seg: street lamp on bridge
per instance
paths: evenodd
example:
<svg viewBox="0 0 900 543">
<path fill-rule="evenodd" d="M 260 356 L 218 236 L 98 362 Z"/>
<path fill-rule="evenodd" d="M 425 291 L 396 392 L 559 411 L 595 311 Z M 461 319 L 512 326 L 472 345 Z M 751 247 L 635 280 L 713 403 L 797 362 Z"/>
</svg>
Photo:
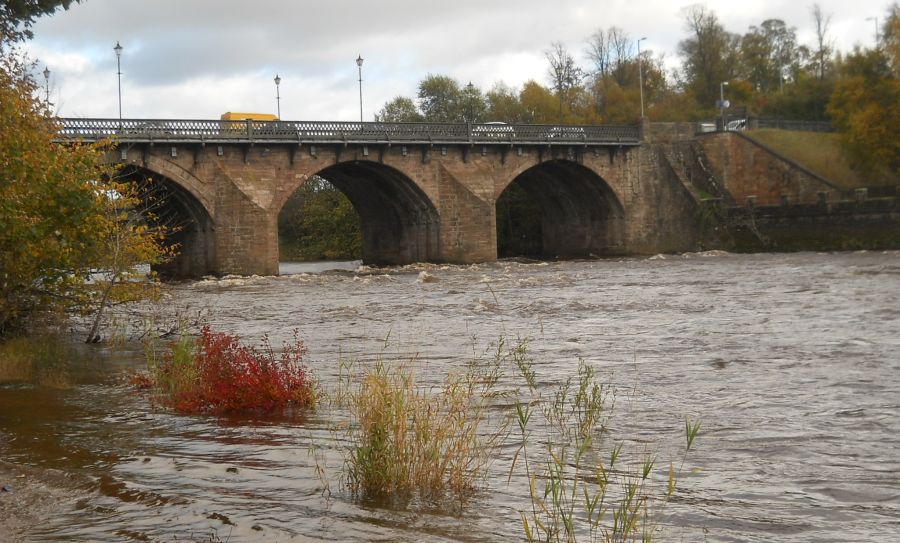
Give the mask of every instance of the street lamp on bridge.
<svg viewBox="0 0 900 543">
<path fill-rule="evenodd" d="M 45 66 L 45 70 L 43 72 L 44 77 L 45 81 L 45 106 L 49 112 L 49 82 L 50 72 L 49 68 Z"/>
<path fill-rule="evenodd" d="M 363 116 L 362 93 L 362 85 L 361 68 L 363 64 L 364 59 L 363 59 L 360 54 L 356 60 L 356 63 L 358 67 L 359 79 L 359 92 L 360 114 L 360 123 L 364 122 L 363 121 Z"/>
<path fill-rule="evenodd" d="M 117 40 L 117 42 L 114 49 L 117 59 L 118 92 L 119 125 L 121 130 L 122 112 L 121 85 L 121 65 L 120 61 L 123 48 Z"/>
<path fill-rule="evenodd" d="M 277 114 L 278 120 L 281 120 L 280 107 L 280 86 L 281 78 L 277 73 L 274 80 L 276 87 Z"/>
<path fill-rule="evenodd" d="M 474 107 L 473 100 L 475 89 L 473 84 L 470 80 L 466 86 L 467 95 L 466 96 L 466 121 L 469 123 L 474 123 Z"/>
</svg>

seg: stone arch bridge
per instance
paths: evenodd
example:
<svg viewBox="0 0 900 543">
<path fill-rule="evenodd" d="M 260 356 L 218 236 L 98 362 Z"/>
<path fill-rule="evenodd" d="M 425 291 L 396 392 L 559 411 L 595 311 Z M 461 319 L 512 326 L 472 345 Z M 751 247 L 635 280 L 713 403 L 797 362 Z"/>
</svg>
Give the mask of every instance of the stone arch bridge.
<svg viewBox="0 0 900 543">
<path fill-rule="evenodd" d="M 649 126 L 563 126 L 483 124 L 420 124 L 329 122 L 61 119 L 61 142 L 112 140 L 114 147 L 106 159 L 123 165 L 124 171 L 161 177 L 169 188 L 170 204 L 186 226 L 176 234 L 181 256 L 165 271 L 175 277 L 198 277 L 209 274 L 278 274 L 278 213 L 290 196 L 311 177 L 319 174 L 347 195 L 362 219 L 364 262 L 375 264 L 404 264 L 418 261 L 468 263 L 497 259 L 496 200 L 515 182 L 537 199 L 542 213 L 542 253 L 549 259 L 682 250 L 690 248 L 696 202 L 645 137 Z"/>
</svg>

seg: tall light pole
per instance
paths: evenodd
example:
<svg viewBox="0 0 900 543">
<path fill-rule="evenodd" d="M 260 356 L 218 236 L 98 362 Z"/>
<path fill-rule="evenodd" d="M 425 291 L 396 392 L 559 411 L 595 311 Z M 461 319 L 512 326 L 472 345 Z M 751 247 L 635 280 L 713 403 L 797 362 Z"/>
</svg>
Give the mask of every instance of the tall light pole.
<svg viewBox="0 0 900 543">
<path fill-rule="evenodd" d="M 281 79 L 277 73 L 274 80 L 276 87 L 277 114 L 278 120 L 281 120 L 280 107 L 280 85 Z"/>
<path fill-rule="evenodd" d="M 875 29 L 875 47 L 877 48 L 879 45 L 879 34 L 878 17 L 876 16 L 874 17 L 868 17 L 867 16 L 866 21 L 874 21 Z"/>
<path fill-rule="evenodd" d="M 45 81 L 45 106 L 49 111 L 49 82 L 50 72 L 49 68 L 45 66 L 45 70 L 43 72 L 44 77 Z"/>
<path fill-rule="evenodd" d="M 360 122 L 363 123 L 363 116 L 362 93 L 362 83 L 361 70 L 363 63 L 364 59 L 363 59 L 360 54 L 356 60 L 356 63 L 358 67 L 359 79 L 359 91 L 360 113 Z"/>
<path fill-rule="evenodd" d="M 643 120 L 644 116 L 643 86 L 642 83 L 642 61 L 640 51 L 640 43 L 648 38 L 644 37 L 637 40 L 637 49 L 638 53 L 637 58 L 638 58 L 639 78 L 640 105 L 641 111 L 641 120 Z"/>
<path fill-rule="evenodd" d="M 121 65 L 120 61 L 123 48 L 117 40 L 117 42 L 114 49 L 117 59 L 118 92 L 119 123 L 120 130 L 121 129 L 122 115 L 121 83 Z"/>
<path fill-rule="evenodd" d="M 469 123 L 474 123 L 473 99 L 475 88 L 472 82 L 470 80 L 466 86 L 467 95 L 466 106 L 466 121 Z"/>
<path fill-rule="evenodd" d="M 722 129 L 723 131 L 727 129 L 725 121 L 725 115 L 726 103 L 724 99 L 724 86 L 727 86 L 729 84 L 726 80 L 720 83 L 720 102 L 722 125 Z"/>
</svg>

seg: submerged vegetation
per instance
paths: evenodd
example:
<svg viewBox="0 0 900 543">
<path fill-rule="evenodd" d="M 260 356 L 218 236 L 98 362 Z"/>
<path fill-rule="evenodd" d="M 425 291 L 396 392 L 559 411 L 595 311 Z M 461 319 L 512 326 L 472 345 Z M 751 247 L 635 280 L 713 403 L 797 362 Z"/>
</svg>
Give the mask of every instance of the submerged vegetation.
<svg viewBox="0 0 900 543">
<path fill-rule="evenodd" d="M 490 360 L 474 359 L 463 372 L 451 373 L 440 387 L 430 388 L 417 384 L 407 365 L 391 366 L 380 360 L 357 377 L 342 368 L 341 384 L 336 399 L 350 411 L 343 476 L 353 495 L 411 502 L 411 498 L 465 500 L 481 486 L 500 445 L 517 448 L 509 466 L 508 482 L 515 476 L 526 478 L 530 507 L 520 511 L 523 533 L 529 541 L 650 541 L 656 538 L 660 513 L 675 493 L 684 461 L 698 434 L 701 423 L 685 420 L 686 445 L 680 458 L 670 460 L 658 474 L 658 452 L 646 449 L 630 460 L 625 445 L 626 437 L 609 435 L 614 405 L 611 386 L 600 383 L 593 368 L 581 359 L 576 376 L 551 389 L 541 384 L 524 340 L 509 346 L 501 339 Z M 491 417 L 485 416 L 490 408 L 497 409 Z"/>
<path fill-rule="evenodd" d="M 0 343 L 0 384 L 11 383 L 26 383 L 55 388 L 69 388 L 72 380 L 69 374 L 69 362 L 73 355 L 73 347 L 57 334 L 44 331 L 41 334 L 29 337 L 16 337 Z"/>
<path fill-rule="evenodd" d="M 349 438 L 344 475 L 348 487 L 355 495 L 406 500 L 417 497 L 431 500 L 442 497 L 461 501 L 477 489 L 493 456 L 494 449 L 505 434 L 504 426 L 492 427 L 487 411 L 494 397 L 503 353 L 499 351 L 496 357 L 484 365 L 470 364 L 466 370 L 449 374 L 440 387 L 433 389 L 416 383 L 415 377 L 406 365 L 393 366 L 380 359 L 360 376 L 353 376 L 351 363 L 342 365 L 343 378 L 336 399 L 350 411 L 351 423 L 346 432 Z"/>
<path fill-rule="evenodd" d="M 502 338 L 486 356 L 475 356 L 463 367 L 449 373 L 439 384 L 426 385 L 417 382 L 414 369 L 417 359 L 393 363 L 381 358 L 361 367 L 359 360 L 341 360 L 335 388 L 320 395 L 323 404 L 335 410 L 332 432 L 344 451 L 340 479 L 353 498 L 386 502 L 395 506 L 416 508 L 416 504 L 462 504 L 479 491 L 503 480 L 499 469 L 490 480 L 491 464 L 504 456 L 499 450 L 515 451 L 508 464 L 507 481 L 524 479 L 528 506 L 520 510 L 523 533 L 529 541 L 649 541 L 657 538 L 661 510 L 674 497 L 684 461 L 699 432 L 700 424 L 685 419 L 685 447 L 679 458 L 659 464 L 659 452 L 648 447 L 630 456 L 626 436 L 611 435 L 615 391 L 600 381 L 589 363 L 579 359 L 577 374 L 553 388 L 541 383 L 525 339 L 510 345 Z M 148 348 L 149 377 L 135 382 L 153 389 L 156 402 L 184 414 L 223 414 L 249 411 L 266 413 L 291 407 L 312 408 L 320 398 L 309 371 L 302 363 L 306 349 L 297 337 L 277 355 L 265 340 L 261 350 L 245 347 L 232 335 L 213 332 L 207 325 L 197 339 L 183 334 L 161 359 Z M 316 470 L 330 496 L 329 474 L 320 463 L 320 451 L 310 450 L 316 458 Z"/>
<path fill-rule="evenodd" d="M 162 405 L 173 408 L 176 412 L 188 414 L 221 414 L 251 411 L 268 413 L 292 407 L 310 407 L 315 405 L 317 394 L 311 374 L 303 363 L 305 347 L 298 338 L 277 354 L 265 340 L 262 349 L 243 346 L 235 336 L 213 331 L 206 325 L 197 339 L 183 334 L 160 359 L 152 347 L 148 348 L 148 361 L 149 375 L 146 381 L 137 381 L 157 393 L 153 397 Z"/>
<path fill-rule="evenodd" d="M 571 378 L 548 392 L 537 384 L 531 362 L 523 354 L 516 359 L 519 369 L 527 384 L 526 392 L 516 398 L 515 408 L 520 444 L 510 472 L 520 463 L 528 480 L 531 510 L 521 512 L 523 530 L 528 541 L 600 541 L 607 542 L 630 541 L 653 541 L 658 530 L 658 514 L 675 493 L 678 478 L 685 459 L 700 429 L 700 423 L 685 420 L 686 447 L 678 468 L 670 460 L 664 483 L 654 481 L 653 476 L 657 463 L 657 453 L 648 449 L 640 452 L 636 461 L 627 461 L 624 438 L 608 435 L 613 412 L 610 388 L 598 382 L 592 367 L 580 359 L 576 379 Z M 542 434 L 534 447 L 535 433 Z"/>
</svg>

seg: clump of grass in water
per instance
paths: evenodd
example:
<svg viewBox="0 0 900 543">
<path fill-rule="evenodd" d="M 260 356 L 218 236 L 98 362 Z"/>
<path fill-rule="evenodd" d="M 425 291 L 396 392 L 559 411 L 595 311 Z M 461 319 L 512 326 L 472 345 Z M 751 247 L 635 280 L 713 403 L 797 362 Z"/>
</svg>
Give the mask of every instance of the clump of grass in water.
<svg viewBox="0 0 900 543">
<path fill-rule="evenodd" d="M 181 413 L 198 414 L 219 414 L 250 411 L 269 412 L 290 407 L 314 407 L 316 400 L 316 387 L 308 370 L 302 363 L 305 347 L 295 335 L 295 343 L 285 345 L 281 353 L 276 354 L 266 340 L 260 350 L 240 344 L 237 337 L 213 331 L 206 325 L 197 339 L 183 334 L 160 359 L 152 345 L 147 350 L 150 388 L 156 392 L 155 400 Z"/>
<path fill-rule="evenodd" d="M 72 386 L 72 378 L 69 372 L 69 363 L 75 355 L 74 348 L 57 335 L 42 332 L 35 336 L 12 338 L 0 343 L 0 383 L 29 383 L 47 387 L 64 389 Z"/>
<path fill-rule="evenodd" d="M 347 364 L 342 365 L 342 388 L 348 388 L 337 395 L 349 409 L 353 422 L 347 429 L 350 445 L 345 455 L 345 482 L 352 492 L 360 496 L 406 500 L 418 497 L 430 500 L 448 497 L 462 501 L 474 491 L 485 474 L 495 447 L 507 433 L 505 425 L 485 430 L 488 406 L 495 395 L 504 353 L 502 342 L 493 359 L 482 364 L 474 361 L 462 372 L 450 373 L 439 388 L 430 388 L 417 384 L 407 365 L 391 365 L 380 359 L 354 384 Z"/>
<path fill-rule="evenodd" d="M 614 443 L 605 458 L 600 452 L 600 445 L 608 432 L 614 402 L 609 387 L 598 383 L 593 369 L 583 360 L 579 361 L 577 380 L 568 379 L 548 395 L 538 389 L 532 364 L 523 348 L 515 356 L 516 365 L 527 386 L 525 396 L 520 393 L 515 405 L 520 444 L 510 469 L 510 479 L 520 460 L 528 480 L 531 509 L 520 513 L 527 541 L 570 542 L 579 540 L 613 542 L 638 540 L 652 541 L 656 532 L 655 515 L 674 495 L 678 474 L 699 432 L 700 423 L 685 419 L 686 447 L 677 471 L 671 461 L 665 488 L 660 488 L 651 479 L 656 462 L 656 455 L 644 453 L 639 462 L 628 465 L 622 460 L 623 442 Z M 547 434 L 539 443 L 539 460 L 529 458 L 529 444 L 534 440 L 532 427 L 538 423 Z M 535 422 L 535 413 L 539 413 L 540 421 Z"/>
</svg>

